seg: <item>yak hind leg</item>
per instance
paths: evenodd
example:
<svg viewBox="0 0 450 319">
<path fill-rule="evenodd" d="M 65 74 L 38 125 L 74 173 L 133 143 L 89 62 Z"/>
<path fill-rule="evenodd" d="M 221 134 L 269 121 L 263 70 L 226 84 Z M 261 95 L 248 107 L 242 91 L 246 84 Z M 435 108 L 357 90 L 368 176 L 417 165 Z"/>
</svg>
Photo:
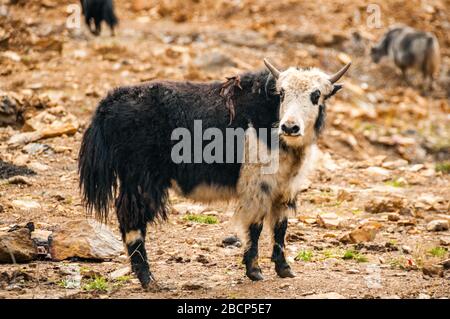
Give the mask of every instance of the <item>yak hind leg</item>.
<svg viewBox="0 0 450 319">
<path fill-rule="evenodd" d="M 143 214 L 141 213 L 143 210 L 137 199 L 135 194 L 130 194 L 125 192 L 121 192 L 116 201 L 117 216 L 119 221 L 121 234 L 131 265 L 132 270 L 139 280 L 143 288 L 147 289 L 154 280 L 153 276 L 150 271 L 145 246 L 145 239 L 147 227 L 147 220 Z"/>
<path fill-rule="evenodd" d="M 131 263 L 132 272 L 136 275 L 144 289 L 147 289 L 151 283 L 155 281 L 154 277 L 150 271 L 145 246 L 145 238 L 146 226 L 142 225 L 136 229 L 130 229 L 127 231 L 123 231 L 124 242 L 126 246 L 128 256 Z"/>
<path fill-rule="evenodd" d="M 296 277 L 292 270 L 286 259 L 285 254 L 285 238 L 288 225 L 288 221 L 287 214 L 283 211 L 287 209 L 283 207 L 274 207 L 272 210 L 272 214 L 270 222 L 273 234 L 273 250 L 271 259 L 275 264 L 275 269 L 278 276 L 282 278 L 291 278 Z M 288 207 L 293 205 L 287 204 Z"/>
<path fill-rule="evenodd" d="M 261 269 L 258 263 L 258 244 L 260 235 L 263 227 L 263 222 L 259 223 L 253 223 L 249 225 L 248 230 L 248 240 L 246 248 L 244 253 L 243 262 L 246 267 L 246 273 L 247 277 L 253 281 L 259 281 L 265 279 L 262 275 Z"/>
</svg>

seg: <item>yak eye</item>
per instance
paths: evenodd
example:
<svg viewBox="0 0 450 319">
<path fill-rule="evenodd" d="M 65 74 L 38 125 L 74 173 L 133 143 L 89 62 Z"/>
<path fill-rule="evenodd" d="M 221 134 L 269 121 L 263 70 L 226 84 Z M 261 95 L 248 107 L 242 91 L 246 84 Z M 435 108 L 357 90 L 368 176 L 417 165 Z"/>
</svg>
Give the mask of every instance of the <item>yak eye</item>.
<svg viewBox="0 0 450 319">
<path fill-rule="evenodd" d="M 318 90 L 316 90 L 312 92 L 310 96 L 311 102 L 315 105 L 317 105 L 320 97 L 321 96 L 321 92 Z"/>
<path fill-rule="evenodd" d="M 284 89 L 281 89 L 280 92 L 280 98 L 281 102 L 283 102 L 285 95 L 285 93 Z"/>
</svg>

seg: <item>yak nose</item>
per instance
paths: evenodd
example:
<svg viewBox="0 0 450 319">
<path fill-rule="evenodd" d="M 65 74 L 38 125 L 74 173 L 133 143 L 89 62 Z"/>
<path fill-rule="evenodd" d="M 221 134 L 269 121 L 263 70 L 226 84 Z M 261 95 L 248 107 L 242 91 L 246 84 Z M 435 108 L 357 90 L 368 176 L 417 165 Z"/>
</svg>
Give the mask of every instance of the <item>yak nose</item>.
<svg viewBox="0 0 450 319">
<path fill-rule="evenodd" d="M 290 121 L 287 121 L 281 125 L 281 128 L 282 132 L 288 135 L 301 135 L 300 132 L 300 126 L 294 122 Z"/>
</svg>

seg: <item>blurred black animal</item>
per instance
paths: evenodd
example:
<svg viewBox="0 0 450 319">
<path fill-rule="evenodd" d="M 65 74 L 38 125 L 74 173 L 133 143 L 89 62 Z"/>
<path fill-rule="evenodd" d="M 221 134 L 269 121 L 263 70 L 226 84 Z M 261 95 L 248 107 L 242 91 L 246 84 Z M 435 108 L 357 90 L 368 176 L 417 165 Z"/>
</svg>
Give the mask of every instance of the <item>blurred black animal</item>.
<svg viewBox="0 0 450 319">
<path fill-rule="evenodd" d="M 85 21 L 89 28 L 90 32 L 96 36 L 100 35 L 101 31 L 101 25 L 104 20 L 110 27 L 112 36 L 116 35 L 115 34 L 115 27 L 118 23 L 118 19 L 114 11 L 114 5 L 113 0 L 81 0 L 82 11 L 85 18 Z M 92 20 L 94 23 L 95 28 L 92 27 Z"/>
<path fill-rule="evenodd" d="M 407 76 L 407 69 L 416 69 L 421 71 L 425 82 L 428 82 L 428 88 L 432 90 L 432 84 L 439 72 L 440 66 L 440 50 L 438 41 L 436 37 L 433 33 L 420 31 L 407 26 L 398 25 L 391 28 L 387 31 L 377 45 L 371 48 L 371 58 L 377 64 L 383 56 L 389 56 L 401 71 L 405 82 L 410 83 Z"/>
</svg>

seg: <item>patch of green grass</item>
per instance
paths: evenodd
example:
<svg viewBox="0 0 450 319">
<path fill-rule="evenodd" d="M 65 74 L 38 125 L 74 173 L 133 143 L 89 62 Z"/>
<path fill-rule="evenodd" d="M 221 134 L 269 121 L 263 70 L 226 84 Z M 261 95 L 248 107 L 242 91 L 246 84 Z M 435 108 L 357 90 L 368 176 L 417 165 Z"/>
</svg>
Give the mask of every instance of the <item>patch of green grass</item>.
<svg viewBox="0 0 450 319">
<path fill-rule="evenodd" d="M 392 240 L 389 240 L 389 244 L 393 246 L 396 246 L 398 243 L 398 241 L 394 239 L 390 239 Z"/>
<path fill-rule="evenodd" d="M 82 274 L 90 272 L 91 270 L 90 268 L 85 266 L 81 266 L 80 269 L 80 273 Z"/>
<path fill-rule="evenodd" d="M 352 214 L 357 215 L 362 214 L 363 212 L 363 210 L 358 208 L 353 208 L 351 211 Z"/>
<path fill-rule="evenodd" d="M 394 269 L 401 268 L 402 266 L 402 262 L 398 259 L 391 259 L 389 263 L 391 268 Z"/>
<path fill-rule="evenodd" d="M 183 217 L 183 218 L 185 221 L 189 221 L 197 223 L 210 224 L 215 224 L 219 223 L 218 219 L 214 216 L 205 215 L 197 214 L 188 214 Z"/>
<path fill-rule="evenodd" d="M 131 281 L 132 277 L 128 275 L 124 275 L 126 276 L 121 276 L 115 279 L 114 280 L 113 287 L 116 288 L 120 288 Z"/>
<path fill-rule="evenodd" d="M 435 171 L 437 172 L 441 172 L 446 174 L 450 174 L 450 161 L 446 161 L 444 162 L 436 163 L 435 167 Z"/>
<path fill-rule="evenodd" d="M 400 179 L 393 179 L 389 181 L 387 181 L 384 183 L 388 186 L 390 186 L 399 188 L 403 187 L 406 187 L 407 185 L 404 180 Z"/>
<path fill-rule="evenodd" d="M 448 252 L 446 248 L 442 247 L 434 247 L 427 252 L 434 257 L 438 257 L 441 258 L 446 256 L 447 252 Z"/>
<path fill-rule="evenodd" d="M 323 259 L 337 258 L 341 258 L 343 253 L 337 250 L 327 249 L 321 252 L 324 257 Z"/>
<path fill-rule="evenodd" d="M 87 291 L 91 291 L 104 292 L 108 291 L 109 287 L 109 285 L 107 281 L 104 277 L 97 277 L 94 279 L 90 280 L 83 286 L 83 290 Z"/>
<path fill-rule="evenodd" d="M 358 262 L 367 262 L 368 260 L 368 258 L 362 254 L 353 250 L 346 250 L 342 256 L 342 259 L 347 260 L 355 260 Z"/>
<path fill-rule="evenodd" d="M 121 276 L 115 279 L 116 282 L 123 283 L 129 282 L 132 278 L 131 276 L 127 275 L 123 276 Z"/>
<path fill-rule="evenodd" d="M 313 256 L 313 252 L 309 250 L 303 250 L 302 252 L 301 250 L 295 258 L 295 260 L 301 260 L 305 262 L 309 262 L 312 261 Z"/>
<path fill-rule="evenodd" d="M 57 283 L 58 286 L 63 288 L 68 289 L 71 287 L 71 283 L 70 281 L 66 279 L 63 279 L 58 282 Z"/>
</svg>

